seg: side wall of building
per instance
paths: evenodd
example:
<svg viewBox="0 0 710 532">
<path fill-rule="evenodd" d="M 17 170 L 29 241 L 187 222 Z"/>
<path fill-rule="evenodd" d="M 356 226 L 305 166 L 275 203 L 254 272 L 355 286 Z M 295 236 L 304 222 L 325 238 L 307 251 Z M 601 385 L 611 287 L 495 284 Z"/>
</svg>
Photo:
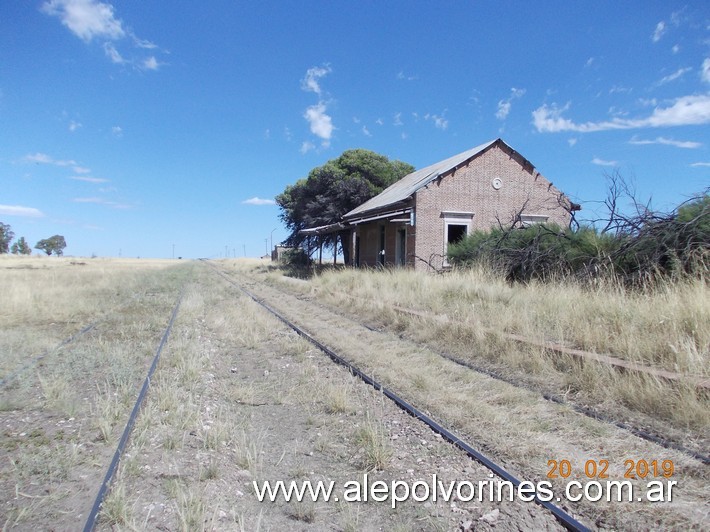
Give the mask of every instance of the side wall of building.
<svg viewBox="0 0 710 532">
<path fill-rule="evenodd" d="M 569 223 L 569 214 L 559 203 L 560 191 L 546 179 L 528 162 L 517 153 L 495 145 L 462 166 L 434 181 L 418 191 L 415 198 L 416 230 L 416 256 L 421 259 L 414 262 L 417 268 L 428 269 L 427 262 L 437 269 L 446 265 L 447 225 L 466 226 L 467 233 L 477 229 L 485 229 L 501 223 L 510 224 L 519 212 L 565 226 Z"/>
</svg>

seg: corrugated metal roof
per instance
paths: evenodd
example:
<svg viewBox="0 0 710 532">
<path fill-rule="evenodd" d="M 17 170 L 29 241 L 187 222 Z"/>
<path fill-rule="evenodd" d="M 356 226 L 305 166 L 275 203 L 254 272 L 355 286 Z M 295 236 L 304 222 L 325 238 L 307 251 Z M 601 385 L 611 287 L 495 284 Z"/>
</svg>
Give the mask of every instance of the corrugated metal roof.
<svg viewBox="0 0 710 532">
<path fill-rule="evenodd" d="M 344 215 L 343 219 L 357 218 L 370 211 L 384 208 L 407 199 L 418 190 L 440 176 L 485 150 L 500 139 L 496 139 L 478 146 L 434 164 L 421 169 L 407 175 L 366 202 Z"/>
<path fill-rule="evenodd" d="M 298 231 L 299 234 L 308 235 L 316 235 L 332 233 L 343 229 L 347 226 L 341 222 L 337 222 L 335 223 L 321 226 L 310 228 L 303 229 Z"/>
</svg>

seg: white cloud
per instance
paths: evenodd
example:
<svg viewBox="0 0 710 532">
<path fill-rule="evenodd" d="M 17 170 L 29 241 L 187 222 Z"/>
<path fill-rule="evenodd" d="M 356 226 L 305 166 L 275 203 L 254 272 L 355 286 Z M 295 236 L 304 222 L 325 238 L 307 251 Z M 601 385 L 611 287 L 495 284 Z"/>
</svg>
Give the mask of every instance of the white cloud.
<svg viewBox="0 0 710 532">
<path fill-rule="evenodd" d="M 332 122 L 332 118 L 326 113 L 326 106 L 323 102 L 319 102 L 318 104 L 308 107 L 303 117 L 309 122 L 311 132 L 323 140 L 323 146 L 328 146 L 334 129 Z"/>
<path fill-rule="evenodd" d="M 618 166 L 618 162 L 617 161 L 609 160 L 604 160 L 596 157 L 591 160 L 592 164 L 603 166 Z"/>
<path fill-rule="evenodd" d="M 82 174 L 90 173 L 92 171 L 88 168 L 87 168 L 79 166 L 76 166 L 72 168 L 75 173 Z"/>
<path fill-rule="evenodd" d="M 307 153 L 312 150 L 315 149 L 315 145 L 312 142 L 308 141 L 304 141 L 299 149 L 300 153 L 304 154 Z"/>
<path fill-rule="evenodd" d="M 666 31 L 666 26 L 664 21 L 660 21 L 657 25 L 652 36 L 653 43 L 654 42 L 658 42 Z"/>
<path fill-rule="evenodd" d="M 495 115 L 499 120 L 505 120 L 508 115 L 510 111 L 513 100 L 520 98 L 525 94 L 526 90 L 522 89 L 512 88 L 510 96 L 506 99 L 498 101 L 498 107 L 497 111 Z"/>
<path fill-rule="evenodd" d="M 695 162 L 697 163 L 693 163 L 689 166 L 694 167 L 710 167 L 710 162 Z"/>
<path fill-rule="evenodd" d="M 431 114 L 427 113 L 424 117 L 425 120 L 430 120 L 434 123 L 435 127 L 444 130 L 448 129 L 448 120 L 441 116 L 435 114 Z"/>
<path fill-rule="evenodd" d="M 103 198 L 97 197 L 76 197 L 78 198 L 73 198 L 72 202 L 79 203 L 87 203 L 91 204 L 104 205 L 116 209 L 132 209 L 133 206 L 112 201 Z"/>
<path fill-rule="evenodd" d="M 249 199 L 242 201 L 242 204 L 257 205 L 274 205 L 277 203 L 272 199 L 265 199 L 257 197 L 254 197 Z"/>
<path fill-rule="evenodd" d="M 654 107 L 659 104 L 656 98 L 640 98 L 638 101 L 639 104 L 645 107 Z"/>
<path fill-rule="evenodd" d="M 82 124 L 73 120 L 70 122 L 68 127 L 70 132 L 73 132 L 82 127 Z"/>
<path fill-rule="evenodd" d="M 121 127 L 119 126 L 113 126 L 111 129 L 112 134 L 117 137 L 122 137 L 123 133 L 123 131 Z"/>
<path fill-rule="evenodd" d="M 510 101 L 502 100 L 498 102 L 498 109 L 495 115 L 499 120 L 504 120 L 510 112 L 511 105 Z"/>
<path fill-rule="evenodd" d="M 0 205 L 0 215 L 11 216 L 27 217 L 34 218 L 44 217 L 45 215 L 40 210 L 35 208 L 16 205 Z"/>
<path fill-rule="evenodd" d="M 152 56 L 141 60 L 135 59 L 126 59 L 118 49 L 114 43 L 128 37 L 135 48 L 146 50 L 154 50 L 158 46 L 147 40 L 139 38 L 128 29 L 124 28 L 122 21 L 115 16 L 113 5 L 96 0 L 46 0 L 39 9 L 45 14 L 56 17 L 75 35 L 88 44 L 95 39 L 102 41 L 102 45 L 106 56 L 115 64 L 127 64 L 146 70 L 157 70 L 161 64 Z"/>
<path fill-rule="evenodd" d="M 404 71 L 399 71 L 397 75 L 397 79 L 409 81 L 413 81 L 417 79 L 417 76 L 405 75 Z"/>
<path fill-rule="evenodd" d="M 629 142 L 629 144 L 638 145 L 650 145 L 655 144 L 668 145 L 688 149 L 693 149 L 701 147 L 703 143 L 692 141 L 679 141 L 662 137 L 658 137 L 653 140 L 645 140 L 639 139 L 634 136 Z"/>
<path fill-rule="evenodd" d="M 151 56 L 142 61 L 142 65 L 143 69 L 148 70 L 158 70 L 161 64 L 160 64 L 154 56 Z"/>
<path fill-rule="evenodd" d="M 70 179 L 80 181 L 99 184 L 97 183 L 105 183 L 109 182 L 109 180 L 104 178 L 99 178 L 87 176 L 70 176 Z"/>
<path fill-rule="evenodd" d="M 668 83 L 677 79 L 681 77 L 686 73 L 692 70 L 691 66 L 686 68 L 680 68 L 675 72 L 669 75 L 664 77 L 653 85 L 658 86 Z"/>
<path fill-rule="evenodd" d="M 91 41 L 95 37 L 99 37 L 114 40 L 124 37 L 125 33 L 121 21 L 114 17 L 114 9 L 112 5 L 92 0 L 50 0 L 42 5 L 41 10 L 47 14 L 59 17 L 62 23 L 78 37 L 87 42 Z"/>
<path fill-rule="evenodd" d="M 134 35 L 131 35 L 135 45 L 140 48 L 147 49 L 156 49 L 157 45 L 147 40 L 140 39 Z"/>
<path fill-rule="evenodd" d="M 371 137 L 372 135 L 371 133 L 366 126 L 363 126 L 362 129 L 363 134 L 368 137 Z"/>
<path fill-rule="evenodd" d="M 123 64 L 127 62 L 121 55 L 116 48 L 111 42 L 106 42 L 103 46 L 105 54 L 109 57 L 112 62 L 116 64 Z"/>
<path fill-rule="evenodd" d="M 323 100 L 319 98 L 318 103 L 310 106 L 306 109 L 303 116 L 308 121 L 311 132 L 322 140 L 321 144 L 324 148 L 329 146 L 332 135 L 335 128 L 332 122 L 332 117 L 327 114 L 327 104 Z M 301 86 L 302 90 L 316 93 L 320 98 L 323 92 L 319 84 L 319 79 L 331 72 L 330 66 L 325 65 L 322 67 L 313 67 L 307 70 L 306 75 L 301 82 Z M 300 149 L 301 153 L 305 153 L 311 149 L 311 142 L 304 142 Z"/>
<path fill-rule="evenodd" d="M 677 44 L 671 48 L 673 54 L 676 54 L 680 52 L 680 46 Z"/>
<path fill-rule="evenodd" d="M 710 83 L 710 58 L 706 58 L 703 62 L 702 64 L 701 71 L 701 80 L 707 83 Z"/>
<path fill-rule="evenodd" d="M 63 167 L 68 166 L 74 166 L 78 164 L 72 160 L 56 160 L 47 154 L 41 153 L 24 156 L 24 160 L 28 162 L 33 162 L 39 164 L 49 164 Z"/>
<path fill-rule="evenodd" d="M 329 64 L 322 67 L 313 67 L 307 70 L 306 75 L 301 82 L 301 89 L 308 92 L 314 92 L 320 96 L 323 93 L 318 80 L 331 72 Z"/>
<path fill-rule="evenodd" d="M 53 159 L 49 156 L 45 154 L 41 153 L 37 153 L 35 154 L 24 156 L 24 160 L 28 162 L 34 162 L 38 164 L 53 164 Z"/>
<path fill-rule="evenodd" d="M 571 147 L 575 146 L 578 141 L 578 139 L 576 138 L 571 138 L 567 141 L 570 147 Z"/>
<path fill-rule="evenodd" d="M 403 113 L 399 112 L 395 114 L 394 117 L 393 125 L 398 126 L 402 126 L 403 124 L 402 120 L 401 119 L 402 114 Z"/>
<path fill-rule="evenodd" d="M 677 99 L 669 107 L 656 107 L 650 116 L 641 118 L 630 119 L 617 117 L 611 120 L 596 122 L 576 123 L 561 115 L 570 108 L 569 103 L 561 108 L 554 104 L 550 107 L 546 104 L 533 111 L 533 124 L 539 132 L 550 132 L 573 131 L 583 133 L 599 131 L 659 127 L 667 127 L 689 125 L 698 125 L 710 123 L 710 94 L 684 96 Z"/>
<path fill-rule="evenodd" d="M 384 121 L 380 118 L 376 119 L 375 122 L 376 124 L 381 126 L 384 125 Z"/>
<path fill-rule="evenodd" d="M 627 94 L 632 92 L 633 90 L 632 88 L 614 85 L 609 90 L 609 94 L 617 94 L 615 93 L 623 94 Z"/>
</svg>

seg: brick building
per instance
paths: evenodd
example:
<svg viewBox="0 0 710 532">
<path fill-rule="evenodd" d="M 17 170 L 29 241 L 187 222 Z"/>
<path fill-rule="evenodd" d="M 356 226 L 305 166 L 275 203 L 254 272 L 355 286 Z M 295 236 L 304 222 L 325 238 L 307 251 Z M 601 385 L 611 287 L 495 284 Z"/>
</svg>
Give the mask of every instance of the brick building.
<svg viewBox="0 0 710 532">
<path fill-rule="evenodd" d="M 406 266 L 424 269 L 446 267 L 446 251 L 448 244 L 456 241 L 475 229 L 485 229 L 498 224 L 509 225 L 514 221 L 521 225 L 539 222 L 555 222 L 562 226 L 569 224 L 569 211 L 576 206 L 536 170 L 532 164 L 499 138 L 407 175 L 378 195 L 343 216 L 343 223 L 352 228 L 350 243 L 354 266 Z"/>
</svg>

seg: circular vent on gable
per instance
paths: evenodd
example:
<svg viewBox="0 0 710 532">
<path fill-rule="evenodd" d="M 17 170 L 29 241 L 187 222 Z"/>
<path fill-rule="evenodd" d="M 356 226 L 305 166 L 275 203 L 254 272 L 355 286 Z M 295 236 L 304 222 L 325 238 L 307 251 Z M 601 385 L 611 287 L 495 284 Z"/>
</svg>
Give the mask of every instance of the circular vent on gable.
<svg viewBox="0 0 710 532">
<path fill-rule="evenodd" d="M 502 186 L 503 183 L 501 179 L 499 178 L 494 178 L 491 183 L 493 188 L 496 190 L 499 190 Z"/>
</svg>

